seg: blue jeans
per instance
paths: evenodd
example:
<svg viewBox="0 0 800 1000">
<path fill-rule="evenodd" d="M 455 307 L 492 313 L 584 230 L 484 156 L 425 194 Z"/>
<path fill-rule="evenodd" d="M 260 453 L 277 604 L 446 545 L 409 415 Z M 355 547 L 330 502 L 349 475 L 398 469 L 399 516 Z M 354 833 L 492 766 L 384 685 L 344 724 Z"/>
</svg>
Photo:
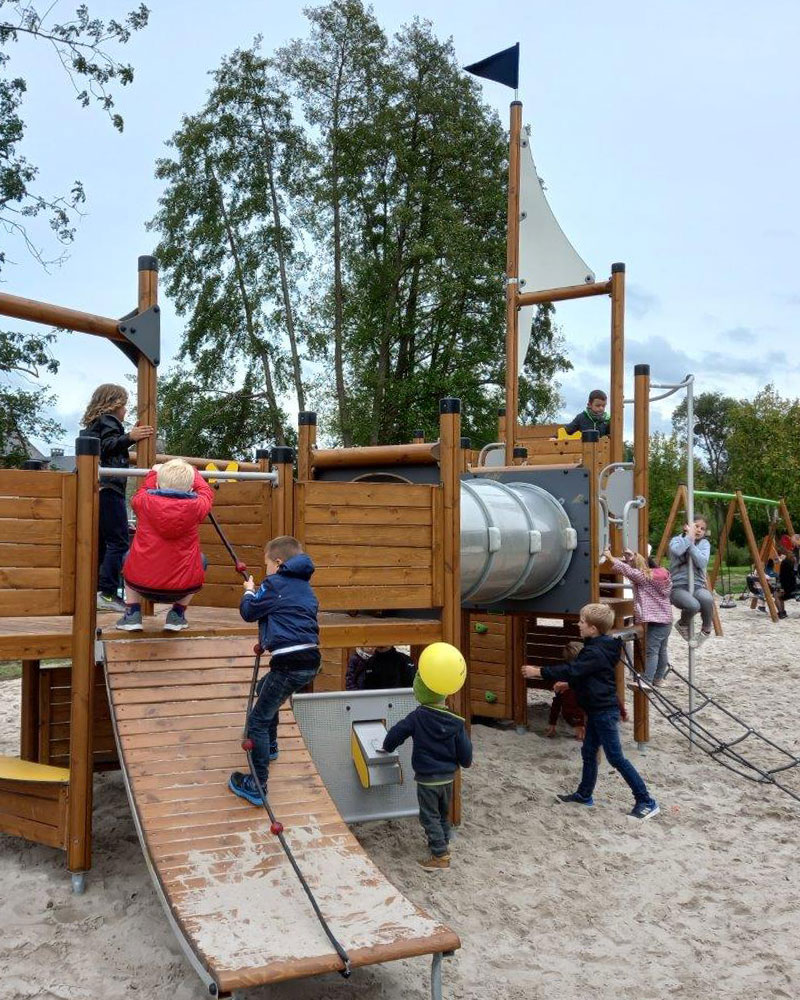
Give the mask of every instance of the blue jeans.
<svg viewBox="0 0 800 1000">
<path fill-rule="evenodd" d="M 671 623 L 648 623 L 647 628 L 645 669 L 644 676 L 645 680 L 652 683 L 653 679 L 660 679 L 664 677 L 669 669 L 668 652 L 668 641 L 672 627 Z"/>
<path fill-rule="evenodd" d="M 587 712 L 586 733 L 582 748 L 583 768 L 581 781 L 576 793 L 582 798 L 587 799 L 591 796 L 596 784 L 598 773 L 598 752 L 601 746 L 609 763 L 619 772 L 633 792 L 636 803 L 652 803 L 653 801 L 643 780 L 633 765 L 623 754 L 619 734 L 619 710 L 615 708 L 600 712 Z"/>
<path fill-rule="evenodd" d="M 98 587 L 101 593 L 116 596 L 121 579 L 122 564 L 129 549 L 129 533 L 125 496 L 111 488 L 104 488 L 99 491 L 99 545 L 98 554 L 99 564 Z"/>
<path fill-rule="evenodd" d="M 268 778 L 270 743 L 277 741 L 278 720 L 280 706 L 294 693 L 308 685 L 315 677 L 319 668 L 319 651 L 308 651 L 316 654 L 317 665 L 282 669 L 276 665 L 257 684 L 257 698 L 248 718 L 247 735 L 253 742 L 252 757 L 254 769 L 263 787 L 266 788 Z M 304 650 L 304 657 L 308 663 L 309 655 Z M 281 658 L 275 658 L 275 664 Z"/>
</svg>

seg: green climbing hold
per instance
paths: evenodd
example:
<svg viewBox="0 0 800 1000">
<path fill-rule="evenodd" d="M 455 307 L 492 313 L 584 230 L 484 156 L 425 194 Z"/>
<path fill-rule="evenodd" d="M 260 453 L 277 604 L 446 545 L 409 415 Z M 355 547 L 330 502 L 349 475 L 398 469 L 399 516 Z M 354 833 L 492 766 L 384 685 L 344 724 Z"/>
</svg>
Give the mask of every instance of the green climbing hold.
<svg viewBox="0 0 800 1000">
<path fill-rule="evenodd" d="M 487 690 L 485 693 L 485 699 L 488 703 L 492 704 L 496 703 L 498 699 L 496 694 L 494 692 Z"/>
<path fill-rule="evenodd" d="M 474 624 L 475 632 L 479 634 L 484 634 L 489 632 L 489 628 L 486 624 L 478 622 Z"/>
</svg>

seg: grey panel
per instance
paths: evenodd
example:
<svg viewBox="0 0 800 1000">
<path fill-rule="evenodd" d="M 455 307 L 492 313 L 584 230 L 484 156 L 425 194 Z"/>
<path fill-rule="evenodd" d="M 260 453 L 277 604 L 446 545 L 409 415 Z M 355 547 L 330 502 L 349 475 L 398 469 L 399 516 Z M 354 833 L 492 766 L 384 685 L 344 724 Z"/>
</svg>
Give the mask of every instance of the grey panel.
<svg viewBox="0 0 800 1000">
<path fill-rule="evenodd" d="M 388 729 L 416 708 L 417 703 L 410 688 L 394 690 L 329 692 L 295 695 L 292 700 L 294 715 L 318 772 L 344 820 L 350 822 L 395 818 L 418 815 L 418 802 L 411 760 L 412 744 L 410 739 L 397 750 L 403 775 L 402 783 L 363 789 L 351 757 L 351 733 L 353 721 L 384 720 Z"/>
<path fill-rule="evenodd" d="M 478 476 L 466 473 L 461 479 L 489 478 L 502 482 L 529 482 L 551 493 L 560 503 L 577 535 L 578 545 L 563 577 L 546 593 L 532 599 L 516 601 L 512 599 L 489 605 L 478 605 L 463 601 L 463 607 L 494 612 L 546 612 L 568 614 L 576 613 L 590 600 L 590 574 L 591 558 L 590 547 L 589 474 L 587 469 L 553 469 L 520 466 L 510 470 Z"/>
</svg>

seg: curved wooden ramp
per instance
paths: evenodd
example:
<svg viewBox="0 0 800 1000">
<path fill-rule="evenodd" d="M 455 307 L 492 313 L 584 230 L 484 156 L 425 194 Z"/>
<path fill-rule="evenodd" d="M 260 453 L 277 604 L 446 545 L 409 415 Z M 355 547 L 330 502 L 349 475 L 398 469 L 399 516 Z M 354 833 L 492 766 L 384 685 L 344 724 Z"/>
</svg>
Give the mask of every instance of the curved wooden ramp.
<svg viewBox="0 0 800 1000">
<path fill-rule="evenodd" d="M 267 813 L 230 794 L 226 786 L 230 771 L 248 769 L 240 741 L 253 660 L 252 639 L 174 638 L 105 642 L 106 677 L 119 756 L 144 854 L 170 921 L 186 953 L 212 994 L 337 970 L 342 968 L 276 838 L 270 834 Z M 344 823 L 318 775 L 290 710 L 281 710 L 279 730 L 280 757 L 271 765 L 269 791 L 271 804 L 285 828 L 287 840 L 332 930 L 348 953 L 353 967 L 427 954 L 438 955 L 460 947 L 459 937 L 407 900 L 374 865 Z"/>
</svg>

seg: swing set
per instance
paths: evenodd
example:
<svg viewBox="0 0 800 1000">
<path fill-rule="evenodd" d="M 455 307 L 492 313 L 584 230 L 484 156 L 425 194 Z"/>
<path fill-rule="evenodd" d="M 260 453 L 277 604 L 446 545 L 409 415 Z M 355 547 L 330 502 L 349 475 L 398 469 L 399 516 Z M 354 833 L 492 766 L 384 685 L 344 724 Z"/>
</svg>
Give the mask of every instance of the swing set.
<svg viewBox="0 0 800 1000">
<path fill-rule="evenodd" d="M 735 516 L 739 514 L 744 530 L 750 556 L 772 621 L 778 621 L 778 611 L 765 569 L 765 562 L 775 550 L 775 537 L 781 521 L 788 535 L 794 535 L 793 525 L 783 496 L 778 500 L 744 495 L 740 489 L 732 493 L 696 490 L 693 496 L 715 501 L 729 501 L 724 524 L 719 535 L 718 547 L 713 566 L 708 575 L 709 589 L 713 592 L 721 570 Z M 687 497 L 686 486 L 681 483 L 676 493 L 655 558 L 660 562 L 666 552 L 669 540 L 673 532 L 678 513 L 687 510 Z M 748 511 L 748 505 L 764 505 L 771 509 L 767 534 L 758 546 Z M 715 630 L 718 636 L 722 632 L 715 605 L 714 618 Z M 727 561 L 728 571 L 728 590 L 730 590 L 730 569 Z"/>
</svg>

